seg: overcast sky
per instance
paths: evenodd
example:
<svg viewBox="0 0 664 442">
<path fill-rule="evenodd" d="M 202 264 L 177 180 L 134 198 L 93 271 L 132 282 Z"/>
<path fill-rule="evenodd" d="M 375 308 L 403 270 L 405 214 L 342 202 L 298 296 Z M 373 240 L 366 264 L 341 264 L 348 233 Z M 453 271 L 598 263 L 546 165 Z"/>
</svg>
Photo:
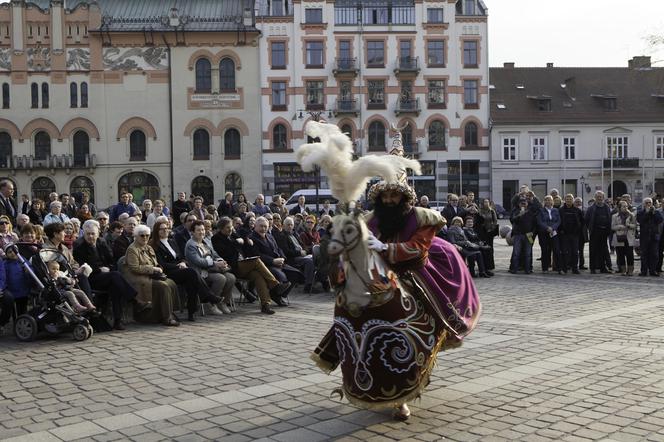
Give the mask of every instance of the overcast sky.
<svg viewBox="0 0 664 442">
<path fill-rule="evenodd" d="M 489 10 L 489 61 L 491 66 L 501 66 L 505 62 L 515 62 L 517 66 L 546 66 L 546 62 L 553 62 L 555 66 L 627 66 L 627 60 L 636 55 L 651 55 L 653 62 L 659 60 L 658 66 L 664 67 L 664 44 L 655 52 L 644 39 L 647 35 L 658 33 L 664 37 L 664 0 L 642 0 L 633 2 L 621 0 L 484 0 Z"/>
</svg>

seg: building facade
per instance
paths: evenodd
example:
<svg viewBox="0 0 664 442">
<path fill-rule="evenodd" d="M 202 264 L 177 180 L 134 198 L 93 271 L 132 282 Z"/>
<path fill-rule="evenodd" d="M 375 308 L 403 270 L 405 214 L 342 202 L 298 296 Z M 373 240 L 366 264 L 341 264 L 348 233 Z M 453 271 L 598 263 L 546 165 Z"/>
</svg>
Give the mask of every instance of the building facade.
<svg viewBox="0 0 664 442">
<path fill-rule="evenodd" d="M 121 190 L 131 191 L 138 202 L 146 198 L 171 200 L 174 192 L 185 191 L 203 195 L 210 204 L 223 197 L 224 190 L 254 194 L 261 190 L 260 131 L 253 129 L 260 126 L 258 42 L 260 35 L 254 25 L 252 0 L 199 0 L 120 2 L 109 0 L 15 0 L 0 5 L 0 83 L 2 87 L 2 108 L 0 112 L 0 176 L 13 180 L 18 193 L 43 198 L 52 191 L 75 194 L 86 189 L 100 208 L 115 203 Z"/>
<path fill-rule="evenodd" d="M 384 154 L 390 150 L 391 125 L 401 128 L 406 154 L 418 158 L 423 166 L 423 175 L 414 180 L 419 195 L 426 194 L 431 199 L 444 199 L 447 193 L 472 190 L 481 196 L 489 193 L 489 128 L 487 10 L 481 0 L 440 0 L 436 1 L 392 0 L 346 0 L 328 1 L 256 0 L 256 25 L 263 35 L 260 41 L 260 70 L 263 192 L 267 194 L 280 193 L 290 194 L 301 188 L 325 187 L 325 177 L 320 184 L 315 174 L 304 174 L 295 162 L 294 149 L 305 141 L 303 129 L 308 120 L 319 118 L 338 125 L 352 140 L 357 155 Z"/>
<path fill-rule="evenodd" d="M 637 203 L 654 193 L 664 196 L 664 69 L 651 67 L 649 57 L 634 57 L 627 68 L 556 68 L 551 65 L 545 68 L 515 68 L 511 62 L 500 68 L 491 68 L 491 112 L 492 198 L 509 210 L 510 200 L 521 185 L 529 185 L 540 198 L 553 188 L 588 199 L 601 189 L 610 197 L 629 193 Z"/>
</svg>

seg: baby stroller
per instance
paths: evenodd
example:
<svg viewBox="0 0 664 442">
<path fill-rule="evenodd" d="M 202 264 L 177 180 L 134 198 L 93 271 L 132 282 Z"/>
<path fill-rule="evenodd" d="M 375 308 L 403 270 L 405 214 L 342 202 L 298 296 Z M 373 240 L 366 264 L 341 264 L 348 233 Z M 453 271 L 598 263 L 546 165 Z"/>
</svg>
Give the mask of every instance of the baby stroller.
<svg viewBox="0 0 664 442">
<path fill-rule="evenodd" d="M 89 339 L 93 334 L 93 329 L 88 319 L 75 311 L 59 288 L 57 288 L 55 280 L 50 277 L 46 263 L 55 260 L 59 263 L 61 271 L 74 275 L 66 258 L 57 251 L 50 249 L 41 249 L 30 258 L 31 267 L 18 252 L 20 244 L 16 248 L 15 252 L 24 268 L 33 280 L 35 288 L 38 292 L 33 306 L 28 312 L 17 317 L 14 323 L 14 332 L 17 339 L 25 342 L 34 340 L 40 332 L 45 332 L 51 335 L 57 335 L 66 331 L 71 331 L 74 339 L 79 342 Z"/>
</svg>

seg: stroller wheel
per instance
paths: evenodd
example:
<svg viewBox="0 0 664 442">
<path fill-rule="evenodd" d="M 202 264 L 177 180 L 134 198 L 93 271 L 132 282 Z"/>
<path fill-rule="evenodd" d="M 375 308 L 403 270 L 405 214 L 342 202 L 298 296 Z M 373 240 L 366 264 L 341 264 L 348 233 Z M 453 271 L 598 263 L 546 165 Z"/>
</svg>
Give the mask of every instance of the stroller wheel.
<svg viewBox="0 0 664 442">
<path fill-rule="evenodd" d="M 23 314 L 18 317 L 15 322 L 14 326 L 14 330 L 16 338 L 20 341 L 26 342 L 33 341 L 36 337 L 38 333 L 38 326 L 37 322 L 35 318 L 27 314 Z"/>
<path fill-rule="evenodd" d="M 89 338 L 90 334 L 90 332 L 86 326 L 81 324 L 77 324 L 74 328 L 72 334 L 73 334 L 73 338 L 77 341 L 83 341 Z"/>
<path fill-rule="evenodd" d="M 94 335 L 94 331 L 93 327 L 89 324 L 88 323 L 87 328 L 89 332 L 89 334 L 88 339 Z"/>
</svg>

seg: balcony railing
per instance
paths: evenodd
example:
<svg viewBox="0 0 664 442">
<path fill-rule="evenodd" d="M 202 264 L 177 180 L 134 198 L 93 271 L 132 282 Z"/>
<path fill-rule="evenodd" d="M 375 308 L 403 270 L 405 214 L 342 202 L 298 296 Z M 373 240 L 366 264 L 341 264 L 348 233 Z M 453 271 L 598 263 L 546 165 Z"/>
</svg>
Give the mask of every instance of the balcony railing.
<svg viewBox="0 0 664 442">
<path fill-rule="evenodd" d="M 347 114 L 351 114 L 358 115 L 359 111 L 357 104 L 357 100 L 353 99 L 348 99 L 344 100 L 337 100 L 334 109 L 334 115 Z"/>
<path fill-rule="evenodd" d="M 639 169 L 639 158 L 614 158 L 613 160 L 609 159 L 603 159 L 603 164 L 604 168 L 609 169 L 612 167 L 615 169 Z"/>
<path fill-rule="evenodd" d="M 54 155 L 48 156 L 42 159 L 37 159 L 33 156 L 20 155 L 13 155 L 11 163 L 12 169 L 71 169 L 94 168 L 97 166 L 96 154 L 74 155 L 64 155 Z"/>
<path fill-rule="evenodd" d="M 398 101 L 395 109 L 395 113 L 398 117 L 401 114 L 420 114 L 421 110 L 419 98 L 414 99 L 407 99 Z"/>
<path fill-rule="evenodd" d="M 335 67 L 333 70 L 334 75 L 344 74 L 348 74 L 357 75 L 358 71 L 357 59 L 353 58 L 337 58 L 336 61 Z"/>
<path fill-rule="evenodd" d="M 394 71 L 395 75 L 406 74 L 418 74 L 420 70 L 418 57 L 412 57 L 399 57 Z"/>
<path fill-rule="evenodd" d="M 420 142 L 421 141 L 418 140 L 409 142 L 403 142 L 404 153 L 407 157 L 408 156 L 415 158 L 418 158 L 420 153 Z"/>
</svg>

